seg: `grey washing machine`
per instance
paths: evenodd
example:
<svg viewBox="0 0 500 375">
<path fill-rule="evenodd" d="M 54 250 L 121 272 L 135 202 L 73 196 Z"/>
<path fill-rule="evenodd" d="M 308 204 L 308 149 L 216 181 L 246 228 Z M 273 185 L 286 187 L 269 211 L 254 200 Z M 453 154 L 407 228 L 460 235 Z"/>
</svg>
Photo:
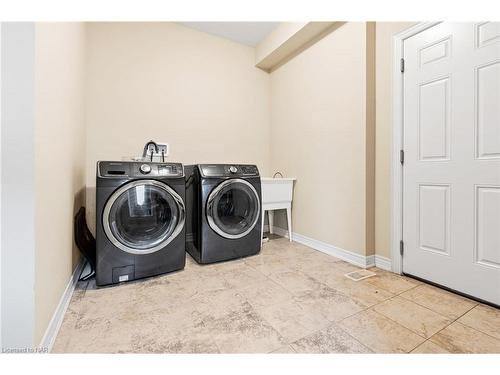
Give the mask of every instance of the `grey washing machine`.
<svg viewBox="0 0 500 375">
<path fill-rule="evenodd" d="M 152 276 L 183 269 L 185 265 L 185 181 L 183 167 L 180 163 L 131 162 L 99 161 L 97 165 L 96 190 L 96 284 L 100 286 Z"/>
<path fill-rule="evenodd" d="M 201 164 L 185 166 L 187 218 L 186 223 L 186 249 L 193 258 L 199 263 L 211 263 L 243 257 L 259 253 L 261 246 L 261 183 L 258 168 L 254 165 Z"/>
</svg>

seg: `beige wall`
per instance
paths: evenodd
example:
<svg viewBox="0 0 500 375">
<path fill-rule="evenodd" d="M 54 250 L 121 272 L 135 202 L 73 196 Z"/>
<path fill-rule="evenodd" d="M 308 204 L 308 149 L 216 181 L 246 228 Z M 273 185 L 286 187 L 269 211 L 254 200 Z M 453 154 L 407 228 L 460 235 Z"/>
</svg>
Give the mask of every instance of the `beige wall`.
<svg viewBox="0 0 500 375">
<path fill-rule="evenodd" d="M 366 23 L 355 23 L 344 24 L 271 74 L 271 162 L 272 172 L 280 170 L 285 176 L 297 177 L 294 193 L 293 212 L 294 232 L 352 251 L 365 255 L 367 249 L 366 186 L 367 180 L 366 155 L 366 48 L 367 32 Z"/>
<path fill-rule="evenodd" d="M 282 22 L 275 28 L 256 46 L 255 51 L 255 63 L 257 64 L 263 60 L 274 52 L 288 40 L 296 34 L 307 25 L 307 22 Z"/>
<path fill-rule="evenodd" d="M 80 206 L 84 204 L 85 168 L 84 80 L 85 27 L 81 23 L 37 23 L 35 30 L 35 208 L 35 344 L 40 342 L 71 276 L 79 257 L 73 241 L 73 215 Z"/>
<path fill-rule="evenodd" d="M 236 162 L 257 164 L 264 175 L 269 173 L 270 150 L 269 136 L 270 128 L 270 79 L 268 74 L 255 67 L 255 49 L 171 23 L 95 23 L 88 26 L 87 156 L 87 201 L 89 225 L 94 226 L 95 214 L 92 209 L 95 204 L 95 163 L 99 160 L 116 160 L 141 154 L 143 145 L 151 139 L 170 143 L 171 153 L 169 160 L 185 163 L 206 162 Z"/>
<path fill-rule="evenodd" d="M 308 22 L 304 23 L 282 22 L 267 36 L 255 47 L 256 65 L 267 72 L 272 72 L 291 59 L 332 31 L 340 26 L 344 22 Z"/>
<path fill-rule="evenodd" d="M 414 22 L 377 22 L 375 28 L 372 23 L 348 23 L 294 58 L 271 74 L 272 110 L 271 169 L 284 171 L 289 176 L 299 177 L 295 189 L 294 206 L 294 231 L 339 247 L 366 255 L 375 254 L 390 258 L 390 203 L 391 197 L 390 180 L 392 133 L 392 39 L 393 35 L 415 24 Z M 277 225 L 286 228 L 286 223 L 283 216 L 277 216 Z M 358 156 L 365 157 L 364 163 Z M 364 105 L 359 102 L 359 98 L 364 101 Z"/>
<path fill-rule="evenodd" d="M 376 198 L 375 213 L 375 245 L 377 255 L 390 258 L 390 240 L 391 230 L 390 226 L 391 190 L 391 162 L 390 158 L 392 145 L 392 69 L 393 65 L 392 40 L 393 35 L 415 24 L 414 22 L 376 22 L 376 159 L 375 167 L 376 175 L 375 194 Z"/>
</svg>

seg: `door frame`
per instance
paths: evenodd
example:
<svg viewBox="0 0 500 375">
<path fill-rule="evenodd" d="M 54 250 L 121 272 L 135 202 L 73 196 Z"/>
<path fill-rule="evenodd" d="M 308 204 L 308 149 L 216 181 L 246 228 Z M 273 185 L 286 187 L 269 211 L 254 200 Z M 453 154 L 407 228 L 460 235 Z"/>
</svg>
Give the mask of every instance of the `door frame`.
<svg viewBox="0 0 500 375">
<path fill-rule="evenodd" d="M 441 23 L 441 21 L 437 22 L 421 22 L 393 36 L 392 91 L 392 131 L 391 170 L 391 236 L 390 243 L 391 265 L 392 272 L 399 274 L 403 274 L 403 258 L 400 252 L 400 241 L 403 240 L 403 166 L 400 162 L 400 150 L 403 150 L 404 134 L 404 84 L 403 75 L 401 71 L 401 60 L 404 56 L 404 44 L 405 40 L 413 36 Z"/>
</svg>

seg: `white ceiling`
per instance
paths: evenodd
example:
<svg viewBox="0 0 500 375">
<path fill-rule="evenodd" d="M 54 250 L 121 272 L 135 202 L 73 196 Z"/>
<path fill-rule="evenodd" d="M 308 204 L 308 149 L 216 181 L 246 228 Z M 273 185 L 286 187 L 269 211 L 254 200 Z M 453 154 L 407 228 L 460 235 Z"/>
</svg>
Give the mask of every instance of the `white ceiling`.
<svg viewBox="0 0 500 375">
<path fill-rule="evenodd" d="M 280 22 L 177 22 L 180 24 L 204 32 L 222 37 L 248 46 L 254 47 L 268 35 Z"/>
</svg>

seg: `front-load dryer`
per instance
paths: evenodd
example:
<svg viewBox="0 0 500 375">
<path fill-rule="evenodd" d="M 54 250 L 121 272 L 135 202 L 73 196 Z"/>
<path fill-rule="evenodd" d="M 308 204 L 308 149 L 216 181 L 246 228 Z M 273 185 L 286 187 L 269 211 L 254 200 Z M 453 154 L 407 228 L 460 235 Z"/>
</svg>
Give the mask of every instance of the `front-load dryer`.
<svg viewBox="0 0 500 375">
<path fill-rule="evenodd" d="M 199 263 L 211 263 L 249 256 L 259 253 L 261 246 L 261 183 L 258 169 L 255 165 L 223 164 L 202 164 L 185 166 L 187 218 L 186 223 L 186 249 L 193 258 Z"/>
<path fill-rule="evenodd" d="M 152 276 L 183 269 L 185 265 L 185 181 L 183 167 L 180 163 L 126 162 L 99 161 L 97 165 L 96 190 L 96 283 L 100 286 Z"/>
</svg>

